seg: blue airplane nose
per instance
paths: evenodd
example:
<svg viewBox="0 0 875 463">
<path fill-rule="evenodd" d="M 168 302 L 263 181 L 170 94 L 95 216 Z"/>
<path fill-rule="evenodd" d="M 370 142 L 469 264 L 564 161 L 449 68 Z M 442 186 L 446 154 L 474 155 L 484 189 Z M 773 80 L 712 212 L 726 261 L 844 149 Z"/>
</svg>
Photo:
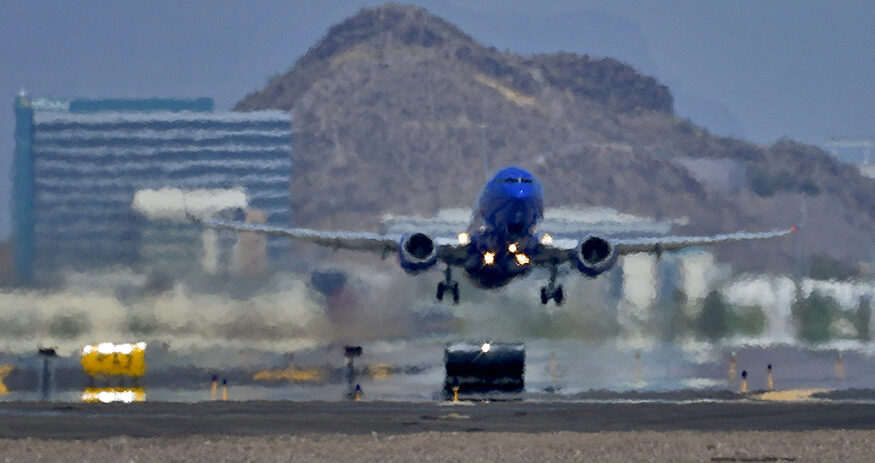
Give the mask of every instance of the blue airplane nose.
<svg viewBox="0 0 875 463">
<path fill-rule="evenodd" d="M 528 198 L 531 194 L 531 188 L 523 184 L 519 184 L 511 187 L 507 187 L 506 191 L 512 198 L 517 199 L 524 199 Z"/>
</svg>

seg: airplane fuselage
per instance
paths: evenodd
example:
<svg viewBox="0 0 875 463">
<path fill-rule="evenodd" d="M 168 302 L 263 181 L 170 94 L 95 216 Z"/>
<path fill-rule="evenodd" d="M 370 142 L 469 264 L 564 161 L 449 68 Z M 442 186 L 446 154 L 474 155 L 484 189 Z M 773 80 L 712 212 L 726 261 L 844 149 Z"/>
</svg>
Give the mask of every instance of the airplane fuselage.
<svg viewBox="0 0 875 463">
<path fill-rule="evenodd" d="M 486 288 L 496 288 L 507 284 L 514 278 L 528 273 L 533 267 L 531 257 L 537 250 L 538 240 L 534 234 L 537 225 L 543 215 L 543 187 L 528 171 L 515 167 L 508 167 L 500 171 L 484 187 L 478 200 L 478 212 L 482 219 L 482 226 L 471 231 L 471 244 L 469 253 L 464 265 L 466 276 L 477 285 Z"/>
</svg>

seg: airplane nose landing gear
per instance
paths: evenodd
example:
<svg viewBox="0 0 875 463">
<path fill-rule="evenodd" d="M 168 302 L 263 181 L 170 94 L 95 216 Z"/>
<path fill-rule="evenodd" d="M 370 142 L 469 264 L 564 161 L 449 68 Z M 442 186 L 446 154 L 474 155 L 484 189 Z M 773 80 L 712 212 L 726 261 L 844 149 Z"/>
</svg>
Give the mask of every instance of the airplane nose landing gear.
<svg viewBox="0 0 875 463">
<path fill-rule="evenodd" d="M 551 271 L 550 280 L 547 286 L 541 288 L 540 297 L 542 304 L 546 305 L 551 299 L 555 301 L 556 305 L 561 305 L 564 301 L 564 293 L 562 285 L 557 285 L 556 280 L 558 273 L 557 266 L 554 265 L 550 267 Z"/>
<path fill-rule="evenodd" d="M 452 278 L 452 274 L 451 267 L 448 265 L 445 271 L 445 281 L 438 283 L 436 297 L 438 301 L 442 301 L 446 290 L 451 292 L 453 304 L 458 304 L 460 299 L 458 282 L 454 281 Z"/>
</svg>

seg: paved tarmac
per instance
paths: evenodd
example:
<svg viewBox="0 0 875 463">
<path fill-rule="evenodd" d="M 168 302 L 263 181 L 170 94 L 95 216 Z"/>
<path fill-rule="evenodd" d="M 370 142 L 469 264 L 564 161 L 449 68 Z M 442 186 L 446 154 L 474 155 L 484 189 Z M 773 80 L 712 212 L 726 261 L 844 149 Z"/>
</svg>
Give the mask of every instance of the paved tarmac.
<svg viewBox="0 0 875 463">
<path fill-rule="evenodd" d="M 125 435 L 136 437 L 176 437 L 196 435 L 230 435 L 253 436 L 316 434 L 405 434 L 431 431 L 446 432 L 507 432 L 538 433 L 564 431 L 580 432 L 693 430 L 698 431 L 800 431 L 820 429 L 875 430 L 875 403 L 771 403 L 750 401 L 609 403 L 573 402 L 500 402 L 453 405 L 435 403 L 367 402 L 248 402 L 96 404 L 27 403 L 0 403 L 0 438 L 91 439 Z"/>
</svg>

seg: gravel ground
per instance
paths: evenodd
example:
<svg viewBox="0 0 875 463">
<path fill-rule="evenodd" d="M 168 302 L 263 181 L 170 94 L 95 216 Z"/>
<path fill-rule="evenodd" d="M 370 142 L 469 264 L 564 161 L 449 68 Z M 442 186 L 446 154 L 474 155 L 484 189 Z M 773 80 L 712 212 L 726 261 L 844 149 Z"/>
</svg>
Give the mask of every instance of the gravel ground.
<svg viewBox="0 0 875 463">
<path fill-rule="evenodd" d="M 611 462 L 647 461 L 686 462 L 871 462 L 875 448 L 875 431 L 751 432 L 730 432 L 726 433 L 677 431 L 665 433 L 654 432 L 558 433 L 530 434 L 504 433 L 428 433 L 393 435 L 314 435 L 259 437 L 200 436 L 183 438 L 137 438 L 121 437 L 93 440 L 0 439 L 0 457 L 6 462 L 47 462 L 70 461 L 106 462 L 192 462 L 353 461 L 406 462 L 411 461 L 469 462 L 474 461 L 588 461 Z"/>
</svg>

